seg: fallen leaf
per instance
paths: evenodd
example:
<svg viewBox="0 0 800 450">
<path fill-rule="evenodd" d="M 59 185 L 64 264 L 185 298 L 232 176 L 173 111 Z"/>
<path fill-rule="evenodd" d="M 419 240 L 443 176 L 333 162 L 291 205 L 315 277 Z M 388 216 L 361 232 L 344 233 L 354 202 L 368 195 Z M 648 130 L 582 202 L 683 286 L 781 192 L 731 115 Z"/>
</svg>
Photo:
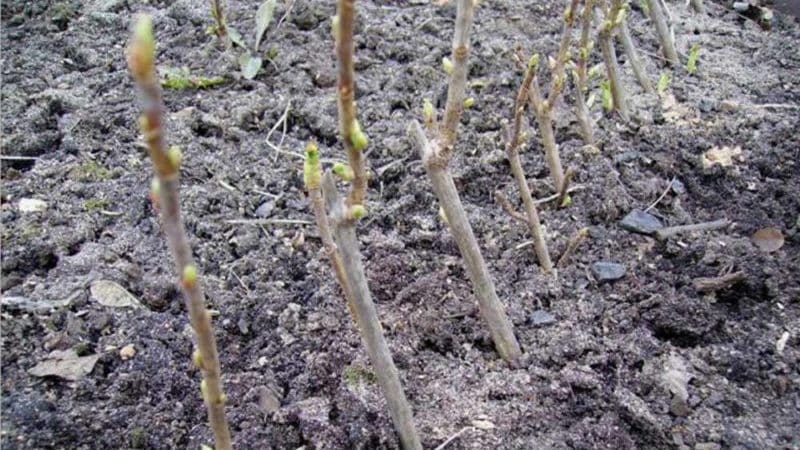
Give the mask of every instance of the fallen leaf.
<svg viewBox="0 0 800 450">
<path fill-rule="evenodd" d="M 784 245 L 784 237 L 780 229 L 772 227 L 769 227 L 760 229 L 753 234 L 752 239 L 755 245 L 759 247 L 760 249 L 769 253 L 776 251 Z"/>
<path fill-rule="evenodd" d="M 666 122 L 682 125 L 686 125 L 699 122 L 699 119 L 694 110 L 683 104 L 678 102 L 674 95 L 670 93 L 665 93 L 661 95 L 663 112 L 663 116 Z"/>
<path fill-rule="evenodd" d="M 24 198 L 20 200 L 18 206 L 19 210 L 24 213 L 37 212 L 44 210 L 47 206 L 47 203 L 42 200 L 30 198 Z"/>
<path fill-rule="evenodd" d="M 245 79 L 252 80 L 256 75 L 261 67 L 262 63 L 262 59 L 259 57 L 252 56 L 248 54 L 242 54 L 239 58 L 239 62 L 240 68 L 242 75 Z"/>
<path fill-rule="evenodd" d="M 58 351 L 58 350 L 50 353 L 47 359 L 40 362 L 28 371 L 31 375 L 39 377 L 54 376 L 72 381 L 76 381 L 90 373 L 98 360 L 100 356 L 94 355 L 79 357 L 74 350 Z"/>
<path fill-rule="evenodd" d="M 232 27 L 228 27 L 228 35 L 232 43 L 244 49 L 248 48 L 242 36 L 237 29 Z"/>
<path fill-rule="evenodd" d="M 256 27 L 255 44 L 254 48 L 257 53 L 263 35 L 273 18 L 274 11 L 277 1 L 275 0 L 266 0 L 258 8 L 256 16 Z"/>
<path fill-rule="evenodd" d="M 138 300 L 131 293 L 115 282 L 108 280 L 99 280 L 91 284 L 90 291 L 92 300 L 96 301 L 102 305 L 115 308 L 132 307 L 136 308 L 141 306 Z"/>
<path fill-rule="evenodd" d="M 742 160 L 742 151 L 740 146 L 732 147 L 724 146 L 722 147 L 714 147 L 705 152 L 701 157 L 701 161 L 703 169 L 708 169 L 716 165 L 720 165 L 724 167 L 728 167 L 733 165 L 735 160 Z"/>
</svg>

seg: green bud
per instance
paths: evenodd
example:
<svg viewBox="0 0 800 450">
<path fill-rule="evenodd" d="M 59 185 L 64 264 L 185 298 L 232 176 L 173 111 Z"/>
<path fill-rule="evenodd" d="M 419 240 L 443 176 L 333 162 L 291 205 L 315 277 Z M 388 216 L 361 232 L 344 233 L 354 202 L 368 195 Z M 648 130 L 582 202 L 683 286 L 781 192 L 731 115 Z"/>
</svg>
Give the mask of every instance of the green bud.
<svg viewBox="0 0 800 450">
<path fill-rule="evenodd" d="M 160 183 L 158 179 L 159 178 L 153 178 L 151 182 L 150 190 L 151 194 L 157 197 L 160 195 Z"/>
<path fill-rule="evenodd" d="M 528 65 L 528 69 L 535 70 L 538 66 L 540 58 L 540 54 L 533 54 L 529 60 Z"/>
<path fill-rule="evenodd" d="M 155 51 L 155 40 L 153 30 L 152 18 L 148 14 L 143 14 L 138 17 L 133 29 L 133 44 L 141 50 L 143 54 L 153 55 Z"/>
<path fill-rule="evenodd" d="M 338 162 L 333 165 L 332 170 L 333 173 L 338 176 L 344 181 L 352 181 L 354 178 L 354 173 L 352 169 L 346 164 Z"/>
<path fill-rule="evenodd" d="M 619 25 L 624 21 L 626 13 L 626 9 L 625 8 L 621 8 L 618 13 L 614 23 L 615 25 Z"/>
<path fill-rule="evenodd" d="M 366 148 L 368 144 L 368 138 L 362 131 L 359 122 L 355 119 L 351 128 L 350 137 L 351 143 L 356 151 L 360 151 Z"/>
<path fill-rule="evenodd" d="M 423 117 L 425 122 L 428 123 L 433 122 L 434 118 L 434 108 L 432 102 L 427 98 L 423 100 Z"/>
<path fill-rule="evenodd" d="M 335 40 L 338 41 L 338 37 L 339 19 L 338 15 L 333 15 L 331 18 L 331 32 Z"/>
<path fill-rule="evenodd" d="M 182 152 L 180 146 L 171 146 L 167 152 L 167 157 L 170 162 L 174 168 L 179 168 L 182 160 Z"/>
<path fill-rule="evenodd" d="M 567 194 L 568 195 L 565 195 L 560 205 L 560 207 L 567 207 L 571 205 L 572 204 L 572 200 L 571 196 Z"/>
<path fill-rule="evenodd" d="M 451 75 L 453 71 L 454 67 L 452 62 L 449 58 L 445 57 L 443 58 L 442 59 L 442 67 L 445 73 L 449 75 Z"/>
<path fill-rule="evenodd" d="M 208 392 L 207 383 L 205 379 L 202 379 L 200 385 L 201 393 L 203 400 L 207 402 L 208 400 Z"/>
<path fill-rule="evenodd" d="M 465 108 L 469 108 L 473 106 L 475 102 L 474 98 L 470 97 L 463 101 L 463 107 Z"/>
<path fill-rule="evenodd" d="M 305 150 L 304 171 L 304 181 L 306 189 L 310 190 L 320 188 L 321 172 L 318 148 L 315 142 L 309 142 L 306 146 Z"/>
<path fill-rule="evenodd" d="M 203 444 L 201 444 L 201 450 L 214 450 L 213 448 L 207 445 Z"/>
<path fill-rule="evenodd" d="M 572 10 L 570 6 L 568 5 L 565 10 L 563 14 L 563 17 L 564 21 L 570 21 L 571 19 L 572 14 Z"/>
<path fill-rule="evenodd" d="M 197 350 L 194 350 L 192 356 L 192 360 L 195 366 L 198 368 L 202 369 L 203 367 L 203 361 L 202 356 L 199 350 L 195 349 Z"/>
<path fill-rule="evenodd" d="M 196 266 L 192 264 L 187 264 L 183 269 L 182 278 L 182 282 L 187 288 L 193 286 L 197 281 L 198 274 Z"/>
<path fill-rule="evenodd" d="M 445 224 L 449 226 L 449 222 L 447 218 L 446 214 L 443 208 L 440 206 L 438 211 L 439 219 Z"/>
<path fill-rule="evenodd" d="M 352 218 L 357 220 L 362 218 L 367 215 L 366 214 L 366 210 L 364 206 L 362 205 L 352 205 L 349 210 L 350 214 Z"/>
</svg>

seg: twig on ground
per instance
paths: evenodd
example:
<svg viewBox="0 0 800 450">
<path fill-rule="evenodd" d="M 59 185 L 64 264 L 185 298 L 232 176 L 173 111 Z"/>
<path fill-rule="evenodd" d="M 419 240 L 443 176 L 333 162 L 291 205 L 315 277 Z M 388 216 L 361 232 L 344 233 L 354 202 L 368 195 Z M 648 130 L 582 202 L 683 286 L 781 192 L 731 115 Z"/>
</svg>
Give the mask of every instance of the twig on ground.
<svg viewBox="0 0 800 450">
<path fill-rule="evenodd" d="M 307 220 L 293 219 L 228 219 L 223 222 L 227 224 L 238 225 L 312 225 L 315 223 Z"/>
<path fill-rule="evenodd" d="M 724 228 L 730 225 L 732 223 L 727 219 L 720 219 L 718 220 L 694 224 L 669 227 L 663 228 L 655 232 L 655 237 L 660 240 L 664 240 L 670 237 L 683 233 L 714 230 Z"/>
<path fill-rule="evenodd" d="M 538 205 L 550 202 L 557 200 L 561 197 L 561 193 L 556 193 L 551 195 L 534 201 L 535 204 Z M 567 194 L 568 194 L 584 190 L 587 188 L 583 185 L 576 185 L 571 187 L 566 190 Z"/>
<path fill-rule="evenodd" d="M 665 189 L 657 199 L 644 210 L 644 212 L 648 212 L 653 208 L 658 205 L 663 198 L 665 197 L 672 187 L 677 178 L 673 177 L 668 184 L 667 188 Z"/>
<path fill-rule="evenodd" d="M 278 153 L 283 152 L 281 146 L 285 137 L 287 130 L 287 120 L 291 105 L 291 101 L 287 101 L 287 103 L 283 113 L 269 131 L 266 137 L 266 142 L 272 149 L 276 151 L 273 157 L 273 161 L 277 160 Z M 283 125 L 283 132 L 280 140 L 277 145 L 272 144 L 270 140 L 271 137 L 274 132 L 282 123 Z"/>
<path fill-rule="evenodd" d="M 700 292 L 707 293 L 718 291 L 728 288 L 744 280 L 745 278 L 745 273 L 741 270 L 736 272 L 716 277 L 699 277 L 692 280 L 692 283 L 695 289 Z"/>
<path fill-rule="evenodd" d="M 474 430 L 473 426 L 466 426 L 451 436 L 441 444 L 433 450 L 444 450 L 450 444 L 457 439 L 466 432 Z"/>
<path fill-rule="evenodd" d="M 495 199 L 500 205 L 503 209 L 510 217 L 523 223 L 527 224 L 527 219 L 525 215 L 516 210 L 507 198 L 499 191 L 495 191 Z"/>
<path fill-rule="evenodd" d="M 588 235 L 588 228 L 585 227 L 578 230 L 570 239 L 568 243 L 564 252 L 559 259 L 555 267 L 564 267 L 569 260 L 571 256 L 577 248 L 585 239 Z"/>
</svg>

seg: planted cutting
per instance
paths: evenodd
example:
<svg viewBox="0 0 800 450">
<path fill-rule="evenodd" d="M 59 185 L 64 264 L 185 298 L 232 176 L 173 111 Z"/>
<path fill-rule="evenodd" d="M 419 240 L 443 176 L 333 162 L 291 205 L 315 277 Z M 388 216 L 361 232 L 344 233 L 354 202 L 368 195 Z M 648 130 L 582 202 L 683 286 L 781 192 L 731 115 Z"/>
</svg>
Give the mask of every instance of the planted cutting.
<svg viewBox="0 0 800 450">
<path fill-rule="evenodd" d="M 431 138 L 417 121 L 412 121 L 409 126 L 409 132 L 419 153 L 451 232 L 457 243 L 478 301 L 481 315 L 489 329 L 497 351 L 504 359 L 512 361 L 521 356 L 521 350 L 514 334 L 513 326 L 507 316 L 505 310 L 496 293 L 495 286 L 482 255 L 449 170 L 449 165 L 455 146 L 458 124 L 463 110 L 468 67 L 467 63 L 470 48 L 469 34 L 473 19 L 475 4 L 474 0 L 458 0 L 456 22 L 449 68 L 445 67 L 450 77 L 444 114 L 440 123 L 434 105 L 429 101 L 423 102 L 423 119 Z"/>
<path fill-rule="evenodd" d="M 179 175 L 182 156 L 181 150 L 177 146 L 167 147 L 163 125 L 163 108 L 160 85 L 155 71 L 155 40 L 150 16 L 141 16 L 136 23 L 131 42 L 127 50 L 129 69 L 140 89 L 144 111 L 139 121 L 156 177 L 152 187 L 151 196 L 158 204 L 165 236 L 173 257 L 195 338 L 196 346 L 192 359 L 203 375 L 200 387 L 203 399 L 207 407 L 209 420 L 218 450 L 231 450 L 231 438 L 224 410 L 226 398 L 222 388 L 220 362 L 210 317 L 205 305 L 205 298 L 201 287 L 199 271 L 193 260 L 186 233 L 182 222 L 179 201 Z"/>
<path fill-rule="evenodd" d="M 397 370 L 386 342 L 367 282 L 356 233 L 356 223 L 367 213 L 364 206 L 367 181 L 364 153 L 369 141 L 358 122 L 354 97 L 354 51 L 353 34 L 355 10 L 353 0 L 337 0 L 337 11 L 333 27 L 338 65 L 337 96 L 340 137 L 346 150 L 349 166 L 337 165 L 337 173 L 350 182 L 350 192 L 345 200 L 337 189 L 332 172 L 322 173 L 317 145 L 311 143 L 306 148 L 304 178 L 324 247 L 338 282 L 363 339 L 377 378 L 386 399 L 392 420 L 404 449 L 418 450 L 422 448 L 413 419 L 413 414 L 402 387 Z"/>
</svg>

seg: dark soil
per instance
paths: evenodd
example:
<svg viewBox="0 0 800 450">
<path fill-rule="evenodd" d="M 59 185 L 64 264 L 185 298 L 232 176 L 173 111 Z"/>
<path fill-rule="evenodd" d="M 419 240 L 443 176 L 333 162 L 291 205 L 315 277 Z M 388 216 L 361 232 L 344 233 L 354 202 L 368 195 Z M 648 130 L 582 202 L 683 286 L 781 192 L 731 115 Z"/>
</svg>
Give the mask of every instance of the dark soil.
<svg viewBox="0 0 800 450">
<path fill-rule="evenodd" d="M 521 75 L 511 58 L 516 46 L 550 55 L 557 45 L 563 2 L 485 1 L 477 10 L 469 79 L 486 82 L 469 88 L 477 103 L 463 116 L 454 176 L 526 356 L 515 368 L 498 358 L 481 321 L 454 242 L 437 216 L 438 205 L 404 129 L 425 97 L 440 99 L 445 85 L 439 62 L 449 51 L 455 8 L 425 1 L 399 2 L 359 1 L 357 84 L 361 122 L 371 138 L 369 216 L 359 228 L 371 288 L 426 448 L 433 448 L 464 427 L 474 426 L 450 445 L 450 449 L 628 448 L 753 449 L 800 448 L 800 99 L 800 28 L 794 19 L 778 14 L 769 31 L 718 4 L 708 3 L 708 15 L 691 14 L 683 1 L 672 1 L 678 49 L 685 56 L 693 42 L 702 46 L 696 75 L 677 71 L 668 90 L 679 103 L 667 110 L 655 95 L 643 95 L 623 62 L 638 118 L 628 124 L 595 108 L 600 151 L 583 147 L 571 111 L 571 87 L 556 123 L 563 161 L 577 170 L 572 206 L 541 211 L 553 255 L 557 258 L 576 229 L 589 226 L 590 236 L 558 278 L 543 275 L 536 265 L 525 228 L 510 219 L 491 198 L 497 188 L 516 201 L 517 195 L 502 149 L 503 131 Z M 136 91 L 127 73 L 123 53 L 133 12 L 146 11 L 155 17 L 161 67 L 187 67 L 196 75 L 228 77 L 215 89 L 165 92 L 169 141 L 184 146 L 182 204 L 215 321 L 237 449 L 396 449 L 398 444 L 368 360 L 324 258 L 314 226 L 301 224 L 230 224 L 228 219 L 312 219 L 302 187 L 301 162 L 294 156 L 310 138 L 319 141 L 325 158 L 340 158 L 333 85 L 335 76 L 329 20 L 335 3 L 299 0 L 279 28 L 273 22 L 261 50 L 278 49 L 253 82 L 238 78 L 238 68 L 205 31 L 210 20 L 204 4 L 193 0 L 28 2 L 8 0 L 2 9 L 2 153 L 33 158 L 2 160 L 2 448 L 7 449 L 195 449 L 211 440 L 191 358 L 191 333 L 157 217 L 147 200 L 151 171 L 138 135 Z M 687 235 L 664 243 L 620 229 L 618 222 L 628 211 L 653 204 L 674 177 L 684 188 L 669 193 L 650 211 L 672 226 L 726 217 L 736 222 L 731 228 Z M 27 372 L 54 349 L 101 355 L 92 373 L 77 381 L 34 377 Z M 101 278 L 117 282 L 139 299 L 144 309 L 112 309 L 91 300 L 88 286 Z M 523 152 L 525 167 L 539 198 L 553 192 L 536 136 Z M 635 10 L 631 24 L 654 80 L 661 74 L 654 31 Z M 744 270 L 746 281 L 712 295 L 696 293 L 691 279 Z M 666 365 L 681 362 L 690 376 L 687 402 L 677 401 L 663 385 Z M 229 21 L 251 40 L 257 2 L 228 1 Z M 701 168 L 700 155 L 714 146 L 740 147 L 743 155 L 730 167 Z M 749 236 L 766 226 L 781 228 L 786 244 L 771 254 L 758 249 Z M 623 263 L 628 271 L 622 280 L 598 285 L 590 271 L 597 260 Z M 275 153 L 265 138 L 290 102 L 283 153 Z M 45 211 L 25 213 L 17 208 L 24 197 L 45 200 Z M 557 322 L 540 328 L 530 319 L 537 308 L 553 313 Z M 781 356 L 775 343 L 786 330 L 791 335 Z M 118 351 L 133 343 L 136 355 L 124 361 Z M 38 312 L 19 307 L 19 298 L 39 305 Z M 276 412 L 264 398 L 272 392 L 281 404 Z M 270 139 L 276 145 L 283 134 L 280 126 Z M 280 1 L 275 22 L 287 10 Z"/>
</svg>

